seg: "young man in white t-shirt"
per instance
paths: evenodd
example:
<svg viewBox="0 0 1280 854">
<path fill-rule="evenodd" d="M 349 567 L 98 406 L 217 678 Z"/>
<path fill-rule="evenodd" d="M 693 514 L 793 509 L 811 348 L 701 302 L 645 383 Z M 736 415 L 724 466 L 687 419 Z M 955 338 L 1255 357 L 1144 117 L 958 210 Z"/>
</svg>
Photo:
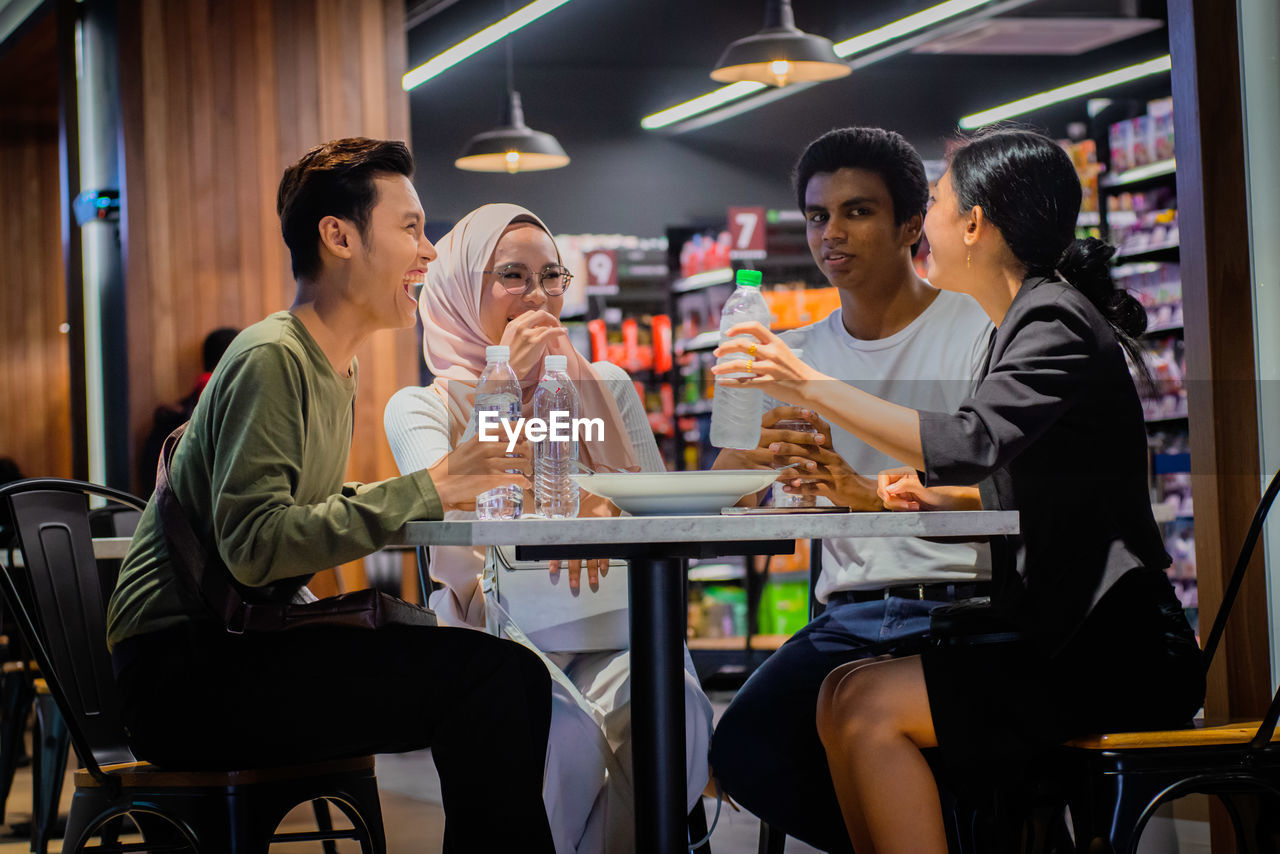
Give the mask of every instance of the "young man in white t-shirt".
<svg viewBox="0 0 1280 854">
<path fill-rule="evenodd" d="M 781 335 L 813 367 L 885 399 L 921 410 L 954 411 L 970 391 L 994 327 L 977 302 L 965 295 L 936 290 L 916 274 L 911 258 L 920 240 L 929 191 L 923 165 L 915 149 L 899 134 L 874 127 L 832 130 L 809 145 L 795 166 L 795 184 L 814 261 L 840 294 L 842 308 L 817 323 Z M 986 546 L 970 543 L 941 543 L 905 538 L 825 539 L 816 593 L 827 609 L 779 649 L 748 680 L 725 713 L 713 737 L 711 759 L 715 776 L 730 795 L 768 823 L 825 851 L 852 851 L 815 727 L 816 700 L 823 678 L 838 665 L 907 644 L 928 634 L 930 608 L 946 602 L 983 594 L 991 573 Z M 772 467 L 789 461 L 806 484 L 795 488 L 817 495 L 820 501 L 867 511 L 883 509 L 876 493 L 876 473 L 897 463 L 816 416 L 820 444 L 800 444 L 805 436 L 768 429 L 779 420 L 803 415 L 800 409 L 778 405 L 765 413 L 759 448 L 748 451 L 722 450 L 715 468 Z"/>
</svg>

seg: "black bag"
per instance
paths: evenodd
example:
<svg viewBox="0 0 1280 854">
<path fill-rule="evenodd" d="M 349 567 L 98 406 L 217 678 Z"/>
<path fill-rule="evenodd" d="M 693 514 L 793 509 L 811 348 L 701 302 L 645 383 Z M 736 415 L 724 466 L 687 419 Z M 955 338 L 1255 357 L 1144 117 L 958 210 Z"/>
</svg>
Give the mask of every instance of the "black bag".
<svg viewBox="0 0 1280 854">
<path fill-rule="evenodd" d="M 1011 614 L 1005 609 L 994 606 L 989 595 L 960 600 L 935 607 L 930 612 L 930 634 L 939 645 L 963 645 L 1012 642 L 1022 640 L 1023 633 Z"/>
<path fill-rule="evenodd" d="M 253 589 L 240 586 L 218 559 L 212 560 L 200 543 L 170 485 L 169 470 L 172 456 L 187 426 L 183 423 L 166 438 L 158 461 L 155 498 L 162 529 L 175 571 L 189 592 L 194 594 L 231 633 L 283 631 L 314 626 L 335 626 L 372 630 L 387 626 L 434 626 L 438 623 L 432 611 L 378 591 L 364 590 L 304 603 L 289 602 L 306 581 L 300 578 L 294 586 L 279 586 L 267 594 L 267 601 L 247 601 L 245 595 L 254 595 Z"/>
</svg>

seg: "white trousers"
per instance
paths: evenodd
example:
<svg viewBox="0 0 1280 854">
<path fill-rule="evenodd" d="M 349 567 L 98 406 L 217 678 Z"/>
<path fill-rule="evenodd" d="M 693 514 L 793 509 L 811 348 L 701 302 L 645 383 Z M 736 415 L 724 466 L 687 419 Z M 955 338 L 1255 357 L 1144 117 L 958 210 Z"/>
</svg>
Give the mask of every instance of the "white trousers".
<svg viewBox="0 0 1280 854">
<path fill-rule="evenodd" d="M 579 701 L 560 681 L 553 681 L 551 728 L 546 761 L 544 799 L 557 854 L 629 854 L 634 851 L 634 818 L 631 782 L 632 778 L 629 651 L 547 655 L 582 695 Z M 709 776 L 708 755 L 712 726 L 712 708 L 696 677 L 687 648 L 684 653 L 686 778 L 688 782 L 686 805 L 691 810 L 703 791 Z"/>
</svg>

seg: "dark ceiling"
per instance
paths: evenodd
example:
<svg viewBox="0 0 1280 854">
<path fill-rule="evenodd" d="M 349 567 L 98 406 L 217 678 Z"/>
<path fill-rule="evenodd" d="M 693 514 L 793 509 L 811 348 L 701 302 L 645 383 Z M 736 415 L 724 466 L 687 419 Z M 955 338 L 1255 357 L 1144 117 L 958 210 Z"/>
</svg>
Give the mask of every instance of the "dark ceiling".
<svg viewBox="0 0 1280 854">
<path fill-rule="evenodd" d="M 433 196 L 441 216 L 459 216 L 475 204 L 499 198 L 555 199 L 556 230 L 659 233 L 663 224 L 719 211 L 724 181 L 742 181 L 759 204 L 785 204 L 787 169 L 808 141 L 835 125 L 875 124 L 901 131 L 927 158 L 940 157 L 943 143 L 963 115 L 1169 52 L 1165 28 L 1078 56 L 982 56 L 901 54 L 712 126 L 681 134 L 644 131 L 639 124 L 644 116 L 717 88 L 708 75 L 726 44 L 761 28 L 764 3 L 751 0 L 572 0 L 514 35 L 515 79 L 530 126 L 555 134 L 575 162 L 560 172 L 513 177 L 459 173 L 450 164 L 469 136 L 498 124 L 504 92 L 504 48 L 498 44 L 448 70 L 410 93 L 413 136 L 423 194 Z M 798 27 L 840 41 L 932 6 L 940 0 L 881 0 L 875 3 L 793 0 Z M 412 68 L 505 14 L 502 0 L 446 0 L 433 4 L 438 11 L 408 31 L 408 49 Z M 1164 0 L 1035 0 L 1009 14 L 1020 16 L 1166 16 Z M 1085 117 L 1084 103 L 1074 102 L 1024 117 L 1062 136 L 1067 122 Z M 1169 92 L 1165 74 L 1108 93 L 1140 100 Z M 566 182 L 597 202 L 593 208 L 558 198 Z M 431 13 L 431 3 L 409 0 L 409 16 Z M 506 9 L 518 9 L 526 0 L 507 0 Z"/>
</svg>

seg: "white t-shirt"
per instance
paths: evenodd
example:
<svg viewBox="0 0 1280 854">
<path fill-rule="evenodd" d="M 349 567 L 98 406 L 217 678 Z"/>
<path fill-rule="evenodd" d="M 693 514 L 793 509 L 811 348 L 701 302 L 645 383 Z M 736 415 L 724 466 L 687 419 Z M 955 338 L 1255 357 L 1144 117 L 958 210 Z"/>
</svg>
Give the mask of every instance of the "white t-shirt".
<svg viewBox="0 0 1280 854">
<path fill-rule="evenodd" d="M 818 370 L 876 396 L 914 409 L 953 412 L 972 391 L 994 326 L 976 301 L 966 295 L 941 290 L 932 303 L 905 328 L 884 339 L 857 340 L 845 329 L 839 309 L 817 323 L 781 334 L 788 346 L 803 349 L 802 359 Z M 989 550 L 984 544 L 930 542 L 915 537 L 824 539 L 823 567 L 815 592 L 823 602 L 831 592 L 918 583 L 963 582 L 990 578 Z M 847 431 L 833 425 L 834 448 L 858 474 L 873 477 L 880 471 L 901 464 L 862 442 Z M 766 401 L 766 406 L 778 405 L 776 401 Z"/>
</svg>

